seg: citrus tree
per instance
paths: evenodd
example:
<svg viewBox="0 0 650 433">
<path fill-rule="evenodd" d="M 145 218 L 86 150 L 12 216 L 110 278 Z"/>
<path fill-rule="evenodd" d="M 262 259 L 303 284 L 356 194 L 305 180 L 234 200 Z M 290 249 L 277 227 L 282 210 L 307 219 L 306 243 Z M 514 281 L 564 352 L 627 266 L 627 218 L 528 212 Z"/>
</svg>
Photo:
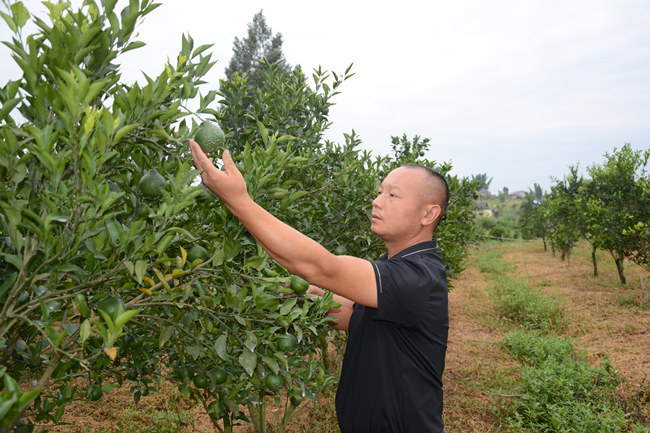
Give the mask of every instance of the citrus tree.
<svg viewBox="0 0 650 433">
<path fill-rule="evenodd" d="M 571 251 L 575 245 L 581 238 L 581 229 L 580 225 L 581 217 L 580 210 L 576 207 L 577 199 L 580 193 L 583 181 L 582 177 L 578 175 L 576 166 L 571 166 L 569 174 L 565 175 L 563 179 L 555 179 L 555 183 L 551 186 L 551 190 L 547 197 L 546 206 L 546 213 L 545 217 L 549 224 L 549 240 L 554 251 L 560 251 L 562 260 L 568 259 Z"/>
<path fill-rule="evenodd" d="M 543 201 L 537 200 L 535 195 L 531 192 L 526 194 L 525 200 L 521 206 L 521 213 L 519 219 L 519 224 L 521 228 L 523 239 L 533 239 L 542 238 L 545 252 L 547 249 L 547 245 L 548 227 L 549 223 L 546 218 L 545 211 L 545 205 Z"/>
<path fill-rule="evenodd" d="M 591 178 L 585 182 L 583 201 L 586 207 L 587 221 L 590 236 L 599 247 L 609 251 L 615 262 L 621 283 L 626 284 L 623 265 L 624 259 L 629 258 L 641 264 L 648 263 L 648 238 L 643 236 L 643 230 L 650 219 L 650 198 L 647 193 L 647 174 L 646 169 L 650 151 L 633 151 L 628 143 L 621 148 L 605 155 L 606 161 L 602 164 L 595 164 L 587 168 Z"/>
<path fill-rule="evenodd" d="M 134 39 L 135 25 L 158 6 L 148 0 L 132 1 L 119 12 L 114 1 L 85 1 L 78 10 L 64 3 L 48 3 L 46 17 L 33 16 L 21 1 L 12 3 L 1 15 L 15 36 L 6 43 L 23 75 L 0 88 L 0 275 L 0 430 L 32 431 L 36 425 L 59 422 L 68 403 L 76 399 L 98 400 L 117 386 L 128 386 L 136 402 L 169 380 L 206 409 L 218 431 L 231 431 L 235 424 L 249 421 L 259 433 L 267 430 L 266 406 L 270 400 L 285 408 L 280 431 L 295 408 L 335 379 L 326 351 L 330 335 L 326 311 L 336 305 L 330 296 L 305 295 L 305 285 L 275 263 L 216 198 L 200 184 L 198 174 L 191 165 L 186 141 L 191 137 L 199 138 L 202 125 L 219 126 L 206 134 L 216 148 L 228 147 L 248 182 L 250 195 L 265 208 L 336 253 L 375 258 L 384 252 L 382 244 L 369 232 L 369 211 L 378 181 L 399 163 L 418 162 L 436 166 L 449 177 L 452 197 L 447 217 L 439 229 L 441 252 L 452 277 L 460 272 L 467 245 L 472 240 L 471 201 L 475 188 L 471 182 L 448 174 L 451 166 L 424 160 L 422 148 L 405 142 L 391 156 L 379 157 L 359 149 L 360 141 L 352 132 L 341 145 L 323 140 L 329 108 L 342 83 L 352 75 L 349 68 L 342 74 L 316 69 L 309 80 L 298 67 L 289 75 L 270 65 L 263 88 L 252 90 L 245 75 L 221 82 L 218 89 L 198 93 L 212 65 L 208 44 L 195 47 L 191 37 L 183 36 L 181 53 L 154 78 L 145 75 L 143 83 L 124 84 L 119 70 L 119 56 L 144 44 Z M 30 19 L 37 30 L 26 37 L 21 33 Z M 187 110 L 190 100 L 199 107 L 194 114 Z"/>
</svg>

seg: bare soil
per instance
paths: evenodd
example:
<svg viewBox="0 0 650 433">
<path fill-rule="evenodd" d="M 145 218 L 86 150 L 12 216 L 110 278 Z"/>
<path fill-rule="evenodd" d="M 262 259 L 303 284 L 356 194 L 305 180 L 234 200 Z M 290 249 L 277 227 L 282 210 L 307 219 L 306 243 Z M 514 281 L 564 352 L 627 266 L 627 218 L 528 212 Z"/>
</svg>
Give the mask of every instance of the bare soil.
<svg viewBox="0 0 650 433">
<path fill-rule="evenodd" d="M 625 380 L 620 390 L 621 398 L 635 407 L 646 422 L 650 422 L 649 382 L 650 362 L 650 312 L 648 308 L 650 273 L 626 262 L 627 286 L 621 286 L 612 258 L 604 253 L 599 253 L 600 276 L 593 277 L 589 246 L 581 245 L 567 263 L 545 251 L 541 242 L 489 244 L 503 253 L 503 258 L 514 266 L 511 270 L 533 287 L 538 287 L 546 293 L 563 298 L 568 324 L 566 334 L 570 336 L 579 350 L 583 350 L 594 364 L 606 355 Z M 474 253 L 450 294 L 450 329 L 445 376 L 445 419 L 448 433 L 471 433 L 504 432 L 493 412 L 493 408 L 509 397 L 508 393 L 517 379 L 517 363 L 500 349 L 498 343 L 511 328 L 500 322 L 495 315 L 488 287 L 495 283 L 477 269 Z M 79 402 L 69 405 L 62 420 L 69 424 L 50 429 L 69 433 L 117 431 L 169 432 L 170 426 L 178 424 L 178 432 L 216 432 L 202 409 L 189 402 L 170 385 L 163 385 L 161 392 L 147 396 L 136 406 L 126 387 L 117 390 L 94 403 Z M 287 432 L 337 432 L 332 390 L 320 397 L 318 408 L 310 403 L 301 406 Z M 270 402 L 268 416 L 273 426 L 281 416 L 281 410 Z M 161 422 L 161 429 L 144 429 L 154 422 L 151 413 Z M 244 426 L 234 430 L 238 432 L 253 432 L 252 427 Z M 142 423 L 142 430 L 135 428 L 138 418 Z M 271 425 L 268 432 L 276 432 Z"/>
</svg>

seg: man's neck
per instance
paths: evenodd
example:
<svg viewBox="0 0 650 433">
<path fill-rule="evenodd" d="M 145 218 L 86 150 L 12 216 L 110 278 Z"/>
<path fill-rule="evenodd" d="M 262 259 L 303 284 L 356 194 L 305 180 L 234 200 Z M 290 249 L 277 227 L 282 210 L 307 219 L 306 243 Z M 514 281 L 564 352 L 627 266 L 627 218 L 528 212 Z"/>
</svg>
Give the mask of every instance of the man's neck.
<svg viewBox="0 0 650 433">
<path fill-rule="evenodd" d="M 424 242 L 432 240 L 432 234 L 425 234 L 427 233 L 417 236 L 406 241 L 384 241 L 388 255 L 389 259 L 404 250 L 414 245 Z"/>
</svg>

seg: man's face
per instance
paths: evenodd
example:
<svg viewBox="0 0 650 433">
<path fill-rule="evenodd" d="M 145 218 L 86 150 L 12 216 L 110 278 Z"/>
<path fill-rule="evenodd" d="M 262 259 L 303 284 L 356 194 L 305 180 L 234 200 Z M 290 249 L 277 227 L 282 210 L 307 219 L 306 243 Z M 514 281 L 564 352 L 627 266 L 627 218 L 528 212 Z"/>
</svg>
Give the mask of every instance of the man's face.
<svg viewBox="0 0 650 433">
<path fill-rule="evenodd" d="M 372 217 L 371 230 L 385 242 L 388 242 L 409 237 L 421 229 L 421 222 L 423 215 L 423 204 L 420 191 L 426 175 L 425 171 L 411 167 L 402 167 L 391 171 L 378 188 L 378 194 L 372 203 Z"/>
</svg>

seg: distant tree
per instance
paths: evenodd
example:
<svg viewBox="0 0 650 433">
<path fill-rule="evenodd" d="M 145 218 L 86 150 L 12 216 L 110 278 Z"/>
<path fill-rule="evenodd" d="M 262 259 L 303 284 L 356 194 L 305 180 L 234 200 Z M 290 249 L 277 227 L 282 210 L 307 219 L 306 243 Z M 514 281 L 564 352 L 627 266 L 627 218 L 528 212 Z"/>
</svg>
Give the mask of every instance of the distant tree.
<svg viewBox="0 0 650 433">
<path fill-rule="evenodd" d="M 521 229 L 522 237 L 525 239 L 533 239 L 542 238 L 545 252 L 547 249 L 548 223 L 546 216 L 545 207 L 542 201 L 536 200 L 536 195 L 531 192 L 526 195 L 525 202 L 521 205 L 520 210 L 519 222 Z"/>
<path fill-rule="evenodd" d="M 508 197 L 509 191 L 508 187 L 503 187 L 503 190 L 498 192 L 498 195 L 499 201 L 504 202 L 507 197 Z"/>
<path fill-rule="evenodd" d="M 541 200 L 543 197 L 543 191 L 540 185 L 536 183 L 534 183 L 534 196 L 537 200 Z"/>
<path fill-rule="evenodd" d="M 576 203 L 582 187 L 583 181 L 582 177 L 577 175 L 578 170 L 577 166 L 569 166 L 570 173 L 561 180 L 555 180 L 555 184 L 551 186 L 551 192 L 548 194 L 546 204 L 546 216 L 549 226 L 549 238 L 552 248 L 560 251 L 562 260 L 568 259 L 571 251 L 581 237 L 580 223 L 581 219 Z"/>
<path fill-rule="evenodd" d="M 269 66 L 278 63 L 276 69 L 287 74 L 293 69 L 286 62 L 282 49 L 283 40 L 280 32 L 273 35 L 272 29 L 267 24 L 262 10 L 253 16 L 253 22 L 248 24 L 248 36 L 241 39 L 235 37 L 233 48 L 233 55 L 228 66 L 225 70 L 226 79 L 231 80 L 237 75 L 241 76 L 245 74 L 248 82 L 253 89 L 260 89 L 266 80 L 265 76 L 270 70 Z"/>
<path fill-rule="evenodd" d="M 489 190 L 490 185 L 492 181 L 492 177 L 488 179 L 488 175 L 485 173 L 478 173 L 480 174 L 472 175 L 471 180 L 479 182 L 479 189 L 484 189 Z"/>
</svg>

